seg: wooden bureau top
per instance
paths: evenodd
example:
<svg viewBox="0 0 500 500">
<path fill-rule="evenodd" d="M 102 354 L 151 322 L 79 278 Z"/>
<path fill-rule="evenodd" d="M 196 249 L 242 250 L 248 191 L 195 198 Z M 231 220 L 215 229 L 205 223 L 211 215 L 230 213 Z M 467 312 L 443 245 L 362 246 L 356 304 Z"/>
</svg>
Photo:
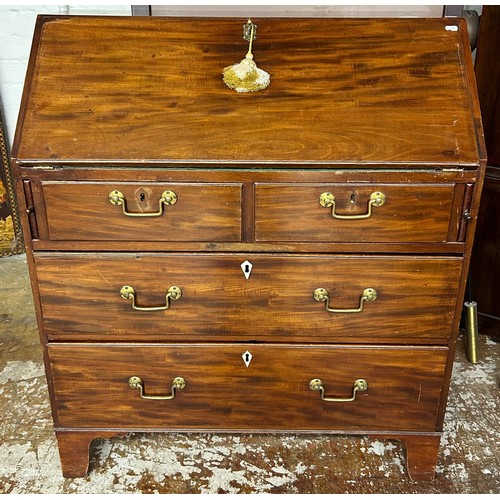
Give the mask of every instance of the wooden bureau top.
<svg viewBox="0 0 500 500">
<path fill-rule="evenodd" d="M 39 16 L 12 156 L 21 164 L 126 164 L 150 166 L 156 164 L 231 166 L 382 166 L 386 167 L 477 166 L 485 155 L 465 22 L 455 19 L 252 19 L 259 27 L 253 49 L 256 64 L 272 76 L 268 89 L 242 95 L 226 87 L 222 80 L 222 69 L 243 59 L 249 43 L 242 39 L 242 26 L 247 19 L 112 17 L 63 17 Z"/>
</svg>

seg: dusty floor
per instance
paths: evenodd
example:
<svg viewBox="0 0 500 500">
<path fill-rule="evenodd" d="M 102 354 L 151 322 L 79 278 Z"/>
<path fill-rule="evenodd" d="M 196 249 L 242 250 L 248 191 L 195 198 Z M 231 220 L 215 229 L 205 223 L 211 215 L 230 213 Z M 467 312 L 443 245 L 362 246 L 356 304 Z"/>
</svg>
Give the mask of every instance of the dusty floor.
<svg viewBox="0 0 500 500">
<path fill-rule="evenodd" d="M 25 255 L 0 259 L 0 405 L 1 419 L 0 462 L 0 493 L 119 493 L 123 492 L 170 493 L 500 493 L 500 454 L 499 375 L 500 345 L 481 335 L 479 365 L 467 363 L 461 339 L 454 370 L 444 434 L 442 439 L 435 482 L 413 482 L 406 477 L 401 445 L 397 442 L 372 440 L 362 437 L 237 435 L 182 434 L 158 435 L 135 434 L 122 438 L 93 441 L 89 477 L 78 479 L 63 479 L 61 474 L 55 437 L 53 433 L 48 397 L 25 260 Z"/>
</svg>

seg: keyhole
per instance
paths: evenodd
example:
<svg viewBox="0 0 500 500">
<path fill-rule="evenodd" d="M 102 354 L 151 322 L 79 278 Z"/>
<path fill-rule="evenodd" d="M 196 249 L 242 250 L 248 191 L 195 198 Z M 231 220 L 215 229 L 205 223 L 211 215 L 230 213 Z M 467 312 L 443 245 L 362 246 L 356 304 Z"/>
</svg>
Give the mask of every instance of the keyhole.
<svg viewBox="0 0 500 500">
<path fill-rule="evenodd" d="M 248 261 L 244 261 L 240 266 L 246 279 L 249 279 L 250 275 L 252 271 L 252 264 Z"/>
<path fill-rule="evenodd" d="M 252 355 L 249 351 L 245 351 L 247 352 L 243 353 L 242 358 L 247 368 L 248 368 L 252 359 Z"/>
<path fill-rule="evenodd" d="M 355 204 L 357 201 L 357 197 L 356 193 L 351 193 L 350 200 L 351 204 Z"/>
<path fill-rule="evenodd" d="M 146 197 L 145 194 L 146 193 L 140 193 L 140 202 L 144 202 Z"/>
</svg>

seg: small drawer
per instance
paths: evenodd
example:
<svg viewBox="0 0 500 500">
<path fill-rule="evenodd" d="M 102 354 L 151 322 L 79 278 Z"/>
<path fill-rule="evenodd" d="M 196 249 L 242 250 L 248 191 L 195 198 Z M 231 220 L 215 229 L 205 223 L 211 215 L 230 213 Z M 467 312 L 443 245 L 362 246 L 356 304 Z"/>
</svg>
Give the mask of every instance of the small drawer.
<svg viewBox="0 0 500 500">
<path fill-rule="evenodd" d="M 450 238 L 450 229 L 455 184 L 410 184 L 323 184 L 277 184 L 257 183 L 255 189 L 255 240 L 261 242 L 343 242 L 392 243 L 447 242 Z"/>
<path fill-rule="evenodd" d="M 113 340 L 174 342 L 179 341 L 236 341 L 323 342 L 339 341 L 365 343 L 447 342 L 452 330 L 462 259 L 451 257 L 385 257 L 301 255 L 195 254 L 43 254 L 35 255 L 44 329 L 50 340 Z"/>
<path fill-rule="evenodd" d="M 47 239 L 74 241 L 166 241 L 205 241 L 240 242 L 242 237 L 241 208 L 242 189 L 241 184 L 189 183 L 125 183 L 77 182 L 42 182 L 42 189 L 46 215 Z"/>
<path fill-rule="evenodd" d="M 58 426 L 76 428 L 154 428 L 176 430 L 296 430 L 435 431 L 437 417 L 445 371 L 448 349 L 427 347 L 377 347 L 261 345 L 247 344 L 195 345 L 134 345 L 54 344 L 47 347 L 53 381 L 55 404 Z"/>
</svg>

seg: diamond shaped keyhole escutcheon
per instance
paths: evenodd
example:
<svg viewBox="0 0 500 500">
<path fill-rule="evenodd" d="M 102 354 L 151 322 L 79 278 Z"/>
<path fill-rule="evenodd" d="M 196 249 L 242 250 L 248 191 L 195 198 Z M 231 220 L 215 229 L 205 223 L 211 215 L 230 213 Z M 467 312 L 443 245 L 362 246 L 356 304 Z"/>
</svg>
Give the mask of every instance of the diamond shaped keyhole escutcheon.
<svg viewBox="0 0 500 500">
<path fill-rule="evenodd" d="M 244 362 L 247 368 L 248 368 L 252 359 L 252 354 L 248 351 L 246 351 L 242 356 Z"/>
<path fill-rule="evenodd" d="M 253 265 L 247 260 L 241 264 L 241 268 L 246 279 L 249 279 L 252 269 Z"/>
</svg>

